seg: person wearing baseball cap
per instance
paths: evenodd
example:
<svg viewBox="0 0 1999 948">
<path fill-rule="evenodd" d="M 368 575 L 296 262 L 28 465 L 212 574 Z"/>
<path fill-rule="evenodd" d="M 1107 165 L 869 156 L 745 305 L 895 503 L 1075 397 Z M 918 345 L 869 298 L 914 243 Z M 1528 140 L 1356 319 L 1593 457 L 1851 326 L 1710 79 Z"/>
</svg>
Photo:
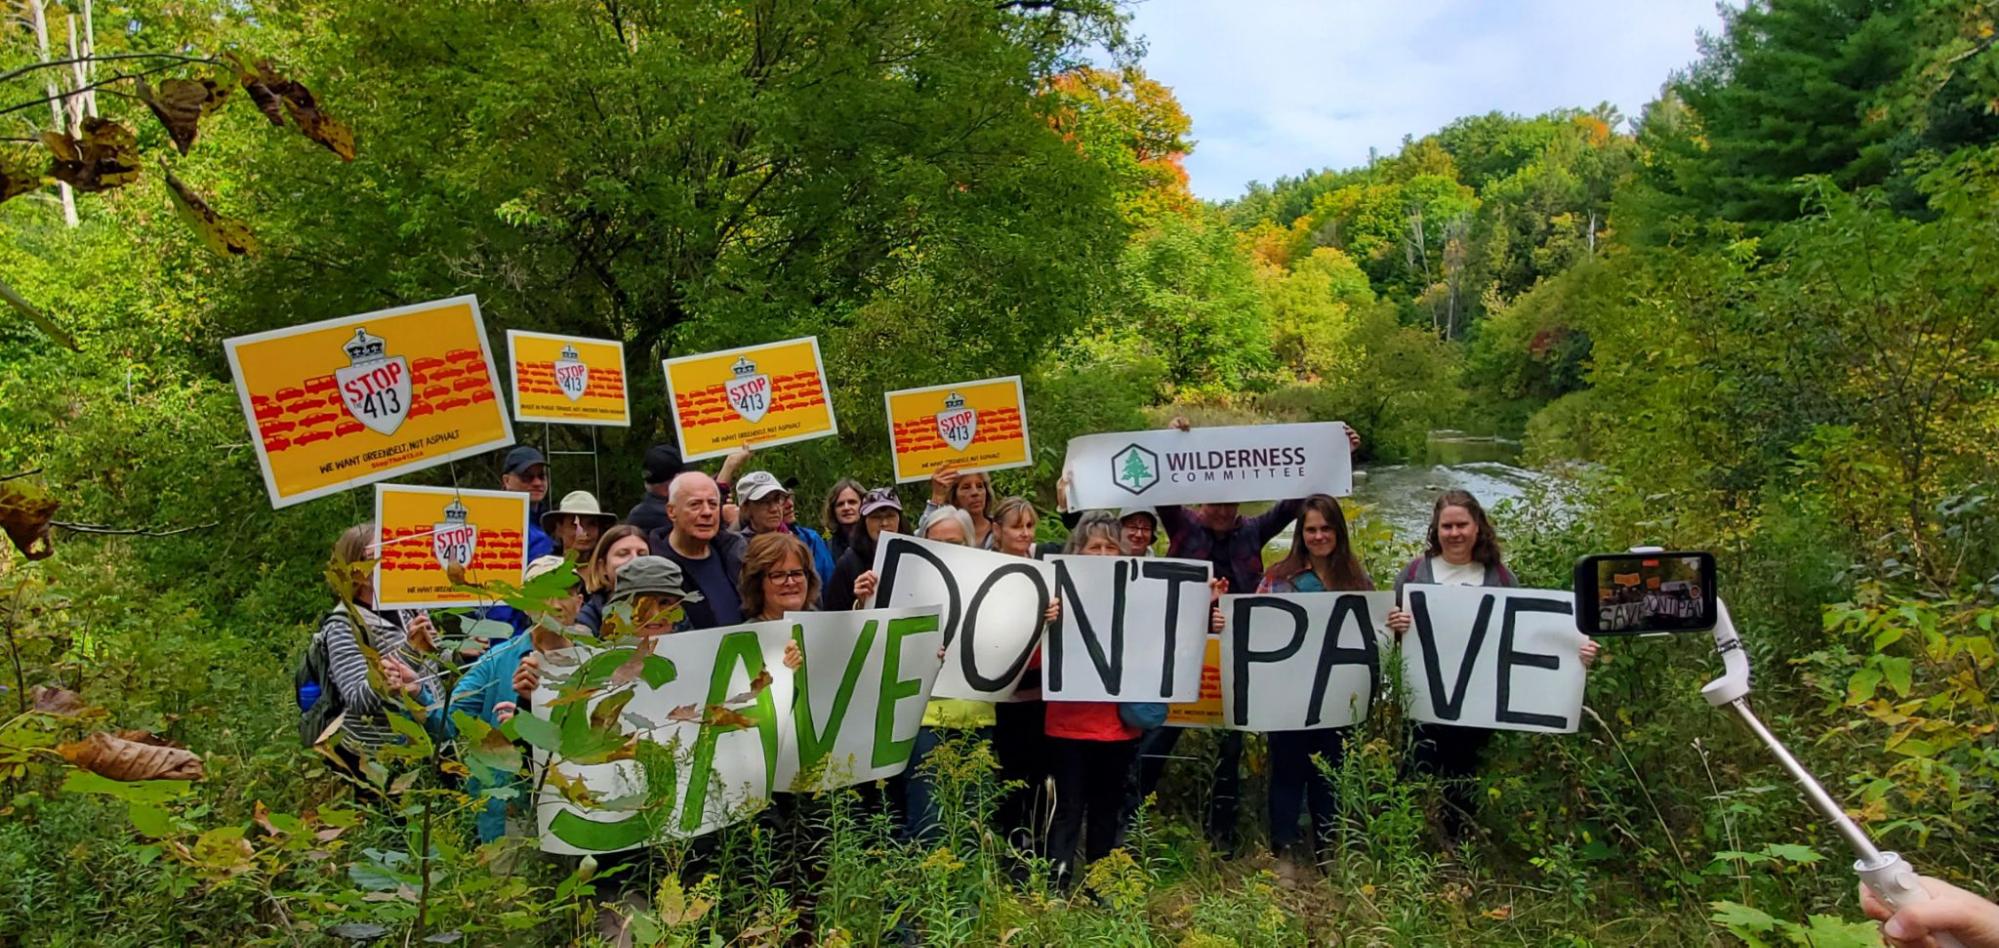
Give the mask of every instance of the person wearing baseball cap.
<svg viewBox="0 0 1999 948">
<path fill-rule="evenodd" d="M 734 486 L 740 507 L 740 531 L 746 540 L 765 533 L 789 533 L 804 542 L 811 555 L 811 566 L 822 581 L 833 574 L 835 563 L 830 547 L 817 532 L 808 527 L 791 522 L 786 515 L 792 510 L 793 490 L 768 471 L 755 471 L 741 477 Z"/>
<path fill-rule="evenodd" d="M 666 528 L 669 524 L 667 514 L 668 486 L 674 477 L 686 469 L 677 446 L 666 443 L 652 445 L 645 453 L 642 466 L 646 492 L 640 503 L 633 506 L 624 521 L 649 533 L 654 530 Z"/>
<path fill-rule="evenodd" d="M 832 577 L 822 591 L 825 610 L 848 610 L 856 607 L 855 583 L 861 575 L 871 570 L 881 534 L 903 532 L 902 504 L 891 486 L 869 490 L 862 499 L 861 518 L 856 525 L 847 551 L 836 564 Z"/>
<path fill-rule="evenodd" d="M 541 513 L 539 520 L 540 527 L 552 537 L 558 550 L 574 553 L 578 558 L 588 555 L 603 532 L 617 523 L 615 516 L 603 511 L 594 495 L 587 491 L 577 490 L 564 495 L 558 507 Z"/>
</svg>

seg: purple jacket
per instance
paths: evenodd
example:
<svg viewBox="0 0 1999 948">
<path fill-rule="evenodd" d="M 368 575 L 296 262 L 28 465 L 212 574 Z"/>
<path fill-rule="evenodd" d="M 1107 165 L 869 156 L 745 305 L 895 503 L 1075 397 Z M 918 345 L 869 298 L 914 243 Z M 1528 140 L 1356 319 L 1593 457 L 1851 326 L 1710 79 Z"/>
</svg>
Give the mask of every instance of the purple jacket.
<svg viewBox="0 0 1999 948">
<path fill-rule="evenodd" d="M 1216 543 L 1226 544 L 1224 552 L 1231 568 L 1222 578 L 1229 579 L 1229 593 L 1247 594 L 1256 591 L 1265 571 L 1262 556 L 1263 547 L 1297 518 L 1302 505 L 1302 499 L 1291 499 L 1280 502 L 1264 513 L 1252 518 L 1237 517 L 1233 530 L 1219 537 L 1181 506 L 1163 506 L 1157 509 L 1168 539 L 1167 557 L 1212 561 Z"/>
</svg>

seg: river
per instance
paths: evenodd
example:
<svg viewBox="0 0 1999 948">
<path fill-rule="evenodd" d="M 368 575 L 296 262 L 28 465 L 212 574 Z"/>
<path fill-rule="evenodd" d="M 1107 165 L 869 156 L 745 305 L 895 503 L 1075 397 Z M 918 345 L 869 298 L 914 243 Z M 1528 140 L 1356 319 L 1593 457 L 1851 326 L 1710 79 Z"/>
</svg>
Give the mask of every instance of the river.
<svg viewBox="0 0 1999 948">
<path fill-rule="evenodd" d="M 1399 542 L 1419 542 L 1426 531 L 1434 500 L 1441 491 L 1454 488 L 1469 491 L 1490 509 L 1503 500 L 1521 497 L 1530 487 L 1545 480 L 1545 475 L 1516 465 L 1522 449 L 1518 441 L 1467 435 L 1454 430 L 1431 431 L 1421 463 L 1366 465 L 1355 471 L 1353 506 L 1374 525 L 1388 524 Z M 1289 548 L 1290 530 L 1273 541 L 1273 549 Z"/>
</svg>

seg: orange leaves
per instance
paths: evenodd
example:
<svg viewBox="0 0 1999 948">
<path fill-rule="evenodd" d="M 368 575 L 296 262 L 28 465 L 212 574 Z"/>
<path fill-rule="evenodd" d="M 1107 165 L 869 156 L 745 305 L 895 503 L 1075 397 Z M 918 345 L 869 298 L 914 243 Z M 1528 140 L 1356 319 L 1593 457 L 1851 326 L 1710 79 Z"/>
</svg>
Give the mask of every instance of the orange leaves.
<svg viewBox="0 0 1999 948">
<path fill-rule="evenodd" d="M 257 242 L 245 224 L 237 220 L 221 216 L 170 172 L 166 172 L 165 177 L 175 207 L 180 216 L 202 239 L 205 244 L 219 256 L 228 257 L 255 253 L 258 248 Z"/>
<path fill-rule="evenodd" d="M 197 135 L 199 122 L 219 109 L 232 91 L 230 87 L 210 78 L 196 80 L 166 79 L 155 89 L 141 76 L 136 79 L 136 93 L 164 126 L 178 151 L 183 155 L 187 154 Z"/>
<path fill-rule="evenodd" d="M 65 133 L 43 131 L 42 137 L 54 158 L 49 170 L 50 175 L 82 192 L 98 192 L 127 184 L 139 178 L 139 157 L 136 137 L 131 130 L 115 122 L 93 116 L 84 119 L 82 125 L 83 136 L 80 140 Z"/>
<path fill-rule="evenodd" d="M 24 556 L 31 560 L 43 559 L 52 554 L 53 550 L 49 534 L 51 518 L 61 504 L 40 490 L 23 484 L 18 480 L 0 481 L 0 526 Z"/>
<path fill-rule="evenodd" d="M 229 60 L 235 68 L 242 86 L 273 125 L 282 126 L 287 115 L 307 137 L 329 149 L 344 161 L 354 161 L 356 152 L 352 130 L 321 110 L 314 94 L 302 84 L 281 75 L 268 60 L 259 61 L 253 66 L 246 65 L 238 58 L 231 56 Z"/>
<path fill-rule="evenodd" d="M 128 782 L 161 779 L 197 780 L 204 776 L 202 760 L 191 751 L 166 745 L 157 738 L 139 731 L 128 731 L 119 735 L 97 732 L 83 740 L 60 745 L 56 751 L 73 765 L 112 780 Z"/>
</svg>

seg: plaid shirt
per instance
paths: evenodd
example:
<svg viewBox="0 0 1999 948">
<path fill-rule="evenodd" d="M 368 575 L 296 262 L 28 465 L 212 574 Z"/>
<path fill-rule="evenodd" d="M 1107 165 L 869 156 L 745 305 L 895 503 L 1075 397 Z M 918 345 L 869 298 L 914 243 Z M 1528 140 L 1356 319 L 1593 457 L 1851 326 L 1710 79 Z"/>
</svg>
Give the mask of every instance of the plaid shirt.
<svg viewBox="0 0 1999 948">
<path fill-rule="evenodd" d="M 1265 513 L 1250 518 L 1238 517 L 1230 531 L 1219 535 L 1207 528 L 1196 515 L 1179 506 L 1162 506 L 1157 511 L 1168 538 L 1167 557 L 1196 560 L 1213 561 L 1217 543 L 1225 544 L 1224 553 L 1231 568 L 1222 578 L 1229 579 L 1229 593 L 1245 594 L 1256 591 L 1264 573 L 1262 550 L 1266 544 L 1295 520 L 1302 506 L 1302 499 L 1290 499 L 1278 503 Z"/>
</svg>

